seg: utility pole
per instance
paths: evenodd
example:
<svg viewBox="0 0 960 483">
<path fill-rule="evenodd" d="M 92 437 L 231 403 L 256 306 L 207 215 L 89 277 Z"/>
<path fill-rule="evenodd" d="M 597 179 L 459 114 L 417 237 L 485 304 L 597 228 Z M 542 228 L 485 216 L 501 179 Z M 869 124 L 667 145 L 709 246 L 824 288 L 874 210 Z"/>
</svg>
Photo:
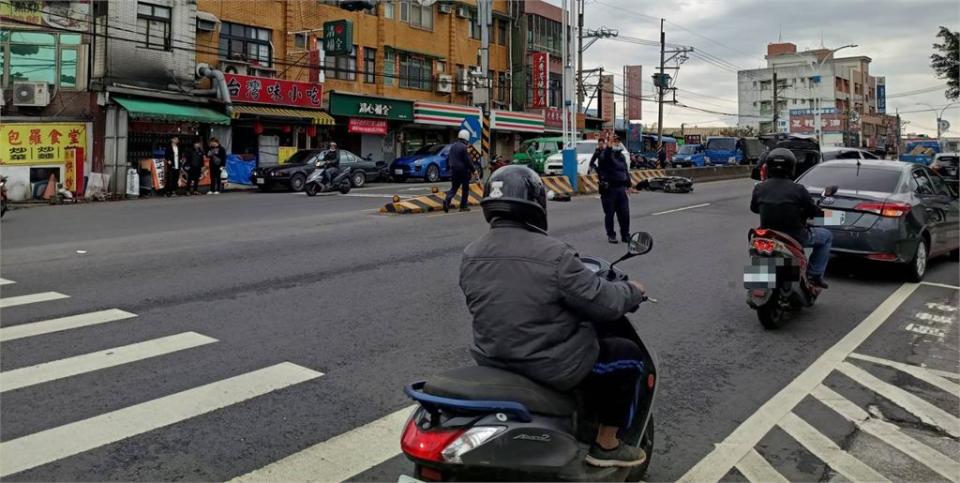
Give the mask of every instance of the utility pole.
<svg viewBox="0 0 960 483">
<path fill-rule="evenodd" d="M 779 117 L 778 100 L 778 88 L 777 73 L 774 71 L 772 75 L 773 91 L 773 133 L 779 133 L 778 124 Z"/>
<path fill-rule="evenodd" d="M 583 104 L 585 91 L 583 87 L 583 53 L 584 49 L 583 44 L 584 3 L 584 0 L 576 0 L 578 3 L 578 44 L 577 75 L 577 82 L 576 86 L 577 92 L 577 113 L 582 113 L 584 108 Z"/>
<path fill-rule="evenodd" d="M 491 143 L 490 137 L 491 91 L 492 80 L 489 75 L 489 61 L 490 25 L 492 18 L 492 0 L 478 0 L 477 3 L 481 34 L 481 46 L 480 59 L 481 69 L 480 78 L 484 80 L 481 99 L 475 99 L 475 102 L 482 105 L 481 124 L 481 159 L 487 161 L 491 159 L 490 151 Z"/>
<path fill-rule="evenodd" d="M 660 44 L 660 60 L 659 69 L 660 81 L 657 86 L 658 88 L 658 150 L 661 145 L 662 147 L 663 125 L 663 99 L 666 86 L 663 85 L 664 75 L 665 53 L 665 42 L 664 19 L 661 19 Z"/>
</svg>

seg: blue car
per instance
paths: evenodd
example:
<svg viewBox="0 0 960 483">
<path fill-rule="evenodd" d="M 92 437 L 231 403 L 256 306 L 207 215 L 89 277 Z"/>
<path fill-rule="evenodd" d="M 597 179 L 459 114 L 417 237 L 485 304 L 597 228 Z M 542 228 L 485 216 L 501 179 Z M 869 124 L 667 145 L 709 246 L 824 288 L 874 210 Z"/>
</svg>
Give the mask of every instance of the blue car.
<svg viewBox="0 0 960 483">
<path fill-rule="evenodd" d="M 705 154 L 703 145 L 697 144 L 687 144 L 680 147 L 679 151 L 673 156 L 672 161 L 674 165 L 684 167 L 701 167 L 705 165 Z"/>
<path fill-rule="evenodd" d="M 435 182 L 445 178 L 449 178 L 451 174 L 448 162 L 449 144 L 426 145 L 413 154 L 399 158 L 393 161 L 390 167 L 390 174 L 395 181 L 402 182 L 409 178 L 422 178 L 428 182 Z"/>
</svg>

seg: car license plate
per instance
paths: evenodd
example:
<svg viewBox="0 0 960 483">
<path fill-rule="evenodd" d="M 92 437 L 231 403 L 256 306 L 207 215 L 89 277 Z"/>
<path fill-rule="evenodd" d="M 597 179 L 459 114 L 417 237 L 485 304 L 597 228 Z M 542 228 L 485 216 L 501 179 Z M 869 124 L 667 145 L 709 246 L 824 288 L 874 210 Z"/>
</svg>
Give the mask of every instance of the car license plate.
<svg viewBox="0 0 960 483">
<path fill-rule="evenodd" d="M 823 210 L 824 213 L 823 218 L 823 226 L 842 226 L 845 222 L 845 211 L 829 210 Z"/>
<path fill-rule="evenodd" d="M 399 175 L 401 175 L 405 172 L 401 169 L 395 169 L 394 172 L 394 174 Z"/>
<path fill-rule="evenodd" d="M 257 178 L 256 179 L 256 183 L 259 184 L 265 184 L 265 180 L 263 177 L 259 177 Z"/>
</svg>

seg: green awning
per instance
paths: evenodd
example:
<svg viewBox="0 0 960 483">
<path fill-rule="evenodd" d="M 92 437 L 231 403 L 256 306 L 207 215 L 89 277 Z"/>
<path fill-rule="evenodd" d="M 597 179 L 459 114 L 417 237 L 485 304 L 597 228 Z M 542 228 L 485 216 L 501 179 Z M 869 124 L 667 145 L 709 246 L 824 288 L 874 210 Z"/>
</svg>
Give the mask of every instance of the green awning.
<svg viewBox="0 0 960 483">
<path fill-rule="evenodd" d="M 176 104 L 154 100 L 114 97 L 113 99 L 127 111 L 131 119 L 150 119 L 166 121 L 180 121 L 229 125 L 231 121 L 229 116 L 211 109 L 197 106 Z"/>
</svg>

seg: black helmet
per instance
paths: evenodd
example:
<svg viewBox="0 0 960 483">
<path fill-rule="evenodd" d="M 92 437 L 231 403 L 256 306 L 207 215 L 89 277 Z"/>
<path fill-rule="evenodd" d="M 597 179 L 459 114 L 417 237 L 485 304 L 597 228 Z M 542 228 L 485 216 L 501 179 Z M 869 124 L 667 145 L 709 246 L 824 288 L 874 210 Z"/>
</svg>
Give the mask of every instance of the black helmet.
<svg viewBox="0 0 960 483">
<path fill-rule="evenodd" d="M 508 165 L 497 170 L 490 176 L 484 187 L 484 196 L 480 203 L 485 217 L 488 222 L 498 217 L 510 219 L 531 224 L 543 230 L 547 230 L 546 201 L 546 191 L 542 181 L 537 173 L 525 166 L 519 165 Z"/>
<path fill-rule="evenodd" d="M 785 148 L 775 148 L 766 153 L 766 161 L 768 177 L 793 178 L 797 161 L 793 152 Z"/>
</svg>

